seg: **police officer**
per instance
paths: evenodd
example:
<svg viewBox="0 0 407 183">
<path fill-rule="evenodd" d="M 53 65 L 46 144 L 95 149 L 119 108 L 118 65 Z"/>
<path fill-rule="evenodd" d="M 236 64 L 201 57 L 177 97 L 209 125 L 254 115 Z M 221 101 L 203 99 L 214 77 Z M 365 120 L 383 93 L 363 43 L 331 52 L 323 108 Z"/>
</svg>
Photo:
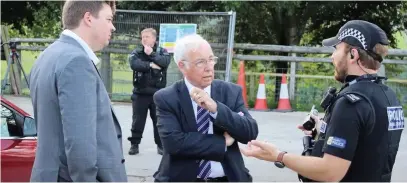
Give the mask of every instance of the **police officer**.
<svg viewBox="0 0 407 183">
<path fill-rule="evenodd" d="M 146 121 L 148 109 L 150 111 L 150 116 L 153 122 L 154 136 L 155 142 L 157 146 L 157 152 L 162 155 L 162 146 L 156 125 L 157 121 L 155 105 L 153 101 L 153 96 L 156 91 L 166 86 L 166 77 L 167 69 L 170 63 L 170 56 L 167 51 L 156 44 L 156 38 L 157 34 L 155 29 L 151 28 L 146 28 L 141 33 L 142 41 L 142 45 L 134 50 L 129 57 L 130 66 L 133 71 L 133 95 L 131 95 L 133 111 L 133 118 L 131 131 L 132 135 L 128 139 L 131 143 L 131 147 L 129 151 L 129 155 L 139 154 L 139 146 L 143 133 Z"/>
<path fill-rule="evenodd" d="M 377 70 L 387 52 L 385 45 L 389 43 L 385 32 L 375 24 L 360 20 L 354 20 L 348 22 L 341 28 L 336 36 L 323 41 L 323 45 L 336 47 L 332 57 L 335 68 L 335 79 L 344 83 L 338 94 L 335 94 L 329 102 L 324 119 L 320 120 L 314 118 L 319 127 L 317 138 L 310 156 L 302 156 L 282 151 L 270 143 L 258 141 L 251 141 L 247 149 L 242 149 L 243 154 L 265 160 L 271 161 L 281 168 L 285 166 L 293 170 L 303 177 L 302 181 L 322 181 L 383 182 L 391 181 L 392 168 L 395 162 L 404 123 L 403 109 L 393 90 L 382 83 L 382 77 L 377 76 Z"/>
</svg>

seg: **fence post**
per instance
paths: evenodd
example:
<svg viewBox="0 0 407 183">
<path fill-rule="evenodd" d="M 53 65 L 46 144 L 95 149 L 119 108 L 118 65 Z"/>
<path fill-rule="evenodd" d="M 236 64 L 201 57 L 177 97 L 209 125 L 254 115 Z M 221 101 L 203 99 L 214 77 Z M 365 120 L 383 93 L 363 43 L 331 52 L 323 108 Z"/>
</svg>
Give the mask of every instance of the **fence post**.
<svg viewBox="0 0 407 183">
<path fill-rule="evenodd" d="M 255 84 L 256 75 L 252 74 L 250 74 L 249 77 L 249 91 L 250 89 L 249 93 L 248 104 L 250 100 L 253 99 L 254 99 L 255 102 L 256 96 L 256 92 L 254 91 L 258 91 L 256 89 L 256 82 Z"/>
<path fill-rule="evenodd" d="M 231 14 L 230 19 L 228 36 L 227 51 L 226 70 L 225 77 L 225 81 L 228 82 L 232 79 L 230 79 L 230 74 L 232 65 L 233 53 L 234 36 L 235 30 L 236 12 L 230 11 L 229 14 Z"/>
<path fill-rule="evenodd" d="M 108 52 L 102 52 L 101 70 L 101 76 L 106 89 L 109 95 L 109 97 L 112 97 L 112 72 L 110 58 L 110 53 Z"/>
<path fill-rule="evenodd" d="M 289 96 L 290 100 L 294 100 L 295 98 L 295 89 L 296 77 L 295 79 L 296 71 L 296 62 L 290 62 L 290 70 L 289 87 Z M 292 56 L 295 57 L 296 57 L 296 53 L 292 53 Z"/>
</svg>

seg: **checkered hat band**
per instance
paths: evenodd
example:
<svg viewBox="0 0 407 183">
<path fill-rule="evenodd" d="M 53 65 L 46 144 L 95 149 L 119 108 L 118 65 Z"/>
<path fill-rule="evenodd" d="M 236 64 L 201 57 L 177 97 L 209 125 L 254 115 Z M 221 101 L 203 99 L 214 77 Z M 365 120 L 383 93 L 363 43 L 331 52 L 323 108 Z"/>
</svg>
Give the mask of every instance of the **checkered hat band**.
<svg viewBox="0 0 407 183">
<path fill-rule="evenodd" d="M 340 33 L 340 34 L 338 38 L 339 40 L 343 40 L 345 37 L 349 37 L 349 36 L 354 38 L 358 40 L 366 51 L 367 47 L 367 45 L 365 37 L 360 31 L 353 28 L 349 28 L 344 30 Z"/>
</svg>

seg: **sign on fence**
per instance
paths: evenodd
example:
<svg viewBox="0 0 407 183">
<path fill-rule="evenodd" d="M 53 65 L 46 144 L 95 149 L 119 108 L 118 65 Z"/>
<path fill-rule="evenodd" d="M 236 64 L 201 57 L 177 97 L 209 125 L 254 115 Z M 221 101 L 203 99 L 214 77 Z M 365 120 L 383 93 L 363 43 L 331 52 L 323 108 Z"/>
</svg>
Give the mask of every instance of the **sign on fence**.
<svg viewBox="0 0 407 183">
<path fill-rule="evenodd" d="M 231 81 L 230 73 L 232 65 L 233 49 L 236 16 L 236 12 L 182 12 L 160 11 L 124 10 L 116 10 L 114 25 L 117 29 L 113 34 L 114 40 L 121 41 L 134 40 L 134 38 L 140 38 L 140 32 L 146 28 L 154 28 L 157 32 L 157 45 L 166 49 L 172 54 L 177 39 L 187 34 L 194 33 L 198 34 L 207 40 L 212 46 L 212 50 L 219 59 L 215 67 L 215 78 L 220 80 Z M 167 72 L 167 86 L 183 78 L 175 62 L 171 62 Z M 116 93 L 122 91 L 121 93 L 131 94 L 131 89 L 125 88 L 114 79 L 113 83 Z M 122 78 L 131 78 L 132 71 L 128 65 L 126 68 L 118 68 L 112 72 L 118 72 L 123 73 L 124 70 L 128 75 Z M 128 50 L 130 46 L 123 44 L 113 47 L 122 50 Z M 129 88 L 132 87 L 131 81 L 126 81 Z"/>
<path fill-rule="evenodd" d="M 159 46 L 165 48 L 169 53 L 173 53 L 174 46 L 176 41 L 186 35 L 191 34 L 196 34 L 197 26 L 197 24 L 160 24 L 159 41 Z"/>
</svg>

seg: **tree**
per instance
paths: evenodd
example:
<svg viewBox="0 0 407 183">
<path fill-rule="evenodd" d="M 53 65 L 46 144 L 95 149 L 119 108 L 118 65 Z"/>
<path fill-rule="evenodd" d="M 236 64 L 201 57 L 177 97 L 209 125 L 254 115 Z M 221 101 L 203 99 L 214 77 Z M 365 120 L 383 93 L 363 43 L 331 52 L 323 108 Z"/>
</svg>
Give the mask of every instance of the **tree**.
<svg viewBox="0 0 407 183">
<path fill-rule="evenodd" d="M 237 12 L 237 16 L 235 32 L 235 42 L 242 43 L 267 44 L 288 45 L 320 45 L 322 40 L 325 38 L 334 36 L 342 25 L 347 21 L 355 19 L 361 19 L 373 22 L 383 28 L 390 40 L 392 47 L 395 43 L 393 33 L 407 28 L 407 1 L 374 1 L 370 2 L 350 1 L 345 2 L 341 1 L 326 2 L 318 1 L 239 1 L 235 2 L 229 1 L 201 1 L 197 2 L 191 1 L 147 1 L 143 2 L 137 1 L 118 1 L 117 9 L 144 10 L 167 11 L 228 11 L 233 10 Z M 60 20 L 60 9 L 56 8 L 59 2 L 46 2 L 42 1 L 36 2 L 6 1 L 2 1 L 2 22 L 10 23 L 14 24 L 16 28 L 26 25 L 31 28 L 37 26 L 36 36 L 46 36 L 48 31 L 52 35 L 59 30 L 57 25 L 52 29 L 46 26 L 43 28 L 41 22 L 48 22 L 48 18 L 53 25 Z M 269 72 L 286 73 L 289 66 L 287 62 L 263 62 L 260 72 Z M 281 78 L 277 77 L 275 85 L 275 100 L 278 100 L 280 84 Z M 133 31 L 140 32 L 130 27 L 121 27 L 119 31 Z M 258 64 L 254 62 L 250 62 L 246 64 L 250 71 L 250 67 L 257 68 Z M 155 18 L 151 16 L 146 19 L 143 16 L 139 16 L 138 19 L 145 22 L 146 20 L 150 21 Z M 37 12 L 41 14 L 39 10 L 44 11 L 43 16 L 37 16 L 33 18 Z M 271 53 L 265 52 L 261 54 L 285 54 L 283 53 Z M 252 52 L 245 50 L 245 54 Z M 182 19 L 182 16 L 178 16 L 177 19 Z M 206 22 L 209 25 L 214 22 Z M 15 10 L 19 13 L 10 12 Z M 33 23 L 36 19 L 38 23 Z M 39 31 L 44 34 L 38 34 Z M 120 20 L 119 16 L 116 20 Z"/>
<path fill-rule="evenodd" d="M 220 1 L 214 2 L 196 2 L 186 1 L 184 2 L 154 2 L 149 3 L 131 2 L 124 2 L 122 8 L 137 9 L 143 9 L 167 11 L 228 11 L 233 10 L 237 12 L 235 42 L 242 43 L 267 44 L 290 45 L 299 45 L 304 33 L 311 33 L 308 40 L 301 43 L 308 45 L 320 45 L 322 39 L 336 35 L 340 27 L 347 21 L 354 19 L 361 19 L 373 22 L 377 24 L 385 30 L 393 46 L 395 44 L 393 33 L 401 29 L 407 21 L 402 17 L 406 9 L 406 2 L 399 1 L 363 2 L 344 2 L 338 1 L 334 2 L 308 1 L 285 1 L 255 2 L 251 1 L 241 2 Z M 288 62 L 263 62 L 264 68 L 261 72 L 269 72 L 286 73 L 288 68 Z M 278 101 L 281 78 L 277 77 L 275 84 L 275 100 Z M 256 62 L 250 62 L 245 65 L 248 67 L 256 67 Z M 269 53 L 274 55 L 283 53 Z"/>
<path fill-rule="evenodd" d="M 1 1 L 2 10 L 1 12 L 2 20 L 2 24 L 14 25 L 12 27 L 19 31 L 19 33 L 24 35 L 29 34 L 33 34 L 30 36 L 43 37 L 43 36 L 47 37 L 51 34 L 55 34 L 55 28 L 58 24 L 60 22 L 61 6 L 63 2 L 53 1 Z"/>
<path fill-rule="evenodd" d="M 336 35 L 340 27 L 348 21 L 358 19 L 369 21 L 375 23 L 385 31 L 393 47 L 396 42 L 393 33 L 407 28 L 407 17 L 402 12 L 407 9 L 407 2 L 397 1 L 375 1 L 367 3 L 368 2 L 342 2 L 337 1 L 333 2 L 312 2 L 313 4 L 318 3 L 318 11 L 310 15 L 310 22 L 306 30 L 313 33 L 313 39 L 307 44 L 320 44 L 321 40 L 327 37 Z"/>
</svg>

